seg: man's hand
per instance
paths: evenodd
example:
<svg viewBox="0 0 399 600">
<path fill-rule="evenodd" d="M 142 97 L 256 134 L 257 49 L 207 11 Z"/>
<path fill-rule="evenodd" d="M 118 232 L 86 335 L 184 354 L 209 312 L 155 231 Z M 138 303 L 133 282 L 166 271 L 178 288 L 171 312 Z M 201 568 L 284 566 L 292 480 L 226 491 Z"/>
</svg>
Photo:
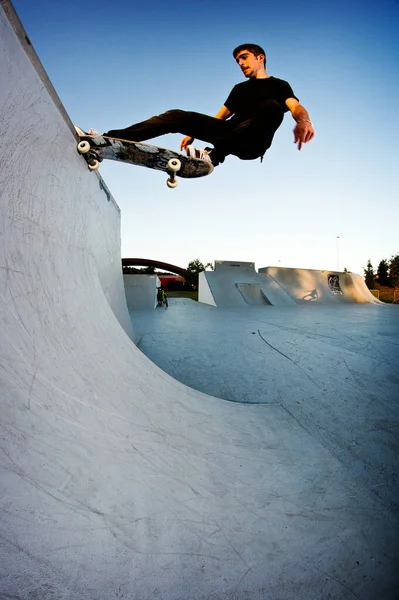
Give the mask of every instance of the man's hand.
<svg viewBox="0 0 399 600">
<path fill-rule="evenodd" d="M 289 98 L 284 102 L 291 112 L 293 117 L 297 123 L 294 130 L 294 143 L 298 144 L 298 150 L 301 150 L 302 144 L 307 143 L 315 136 L 315 131 L 314 129 L 308 113 L 304 107 L 299 102 L 296 98 Z"/>
<path fill-rule="evenodd" d="M 225 106 L 223 105 L 214 118 L 225 120 L 231 116 L 232 114 L 230 110 Z M 186 147 L 194 142 L 195 138 L 188 136 L 187 136 L 182 139 L 180 146 L 180 151 L 186 150 Z"/>
<path fill-rule="evenodd" d="M 315 135 L 315 131 L 311 122 L 307 119 L 299 119 L 294 130 L 294 141 L 298 146 L 299 152 L 302 148 L 302 144 L 308 143 Z"/>
<path fill-rule="evenodd" d="M 180 145 L 180 149 L 181 151 L 185 150 L 188 145 L 192 144 L 195 138 L 188 136 L 187 136 L 183 138 Z"/>
</svg>

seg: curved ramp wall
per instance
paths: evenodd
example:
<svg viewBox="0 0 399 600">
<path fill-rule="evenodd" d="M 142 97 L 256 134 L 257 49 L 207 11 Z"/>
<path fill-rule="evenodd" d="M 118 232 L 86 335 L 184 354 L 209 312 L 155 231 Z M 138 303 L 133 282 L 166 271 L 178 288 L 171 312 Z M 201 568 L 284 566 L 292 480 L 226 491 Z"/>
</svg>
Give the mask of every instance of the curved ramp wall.
<svg viewBox="0 0 399 600">
<path fill-rule="evenodd" d="M 259 269 L 259 273 L 266 277 L 271 277 L 281 286 L 299 303 L 317 302 L 326 303 L 360 303 L 383 304 L 372 295 L 361 276 L 356 274 L 333 271 L 292 268 L 274 267 L 267 267 Z"/>
<path fill-rule="evenodd" d="M 57 276 L 57 294 L 67 296 L 71 291 L 66 279 L 77 279 L 72 258 L 83 254 L 95 262 L 97 275 L 103 292 L 113 312 L 129 336 L 134 336 L 127 309 L 122 278 L 120 242 L 120 211 L 100 175 L 94 173 L 88 178 L 83 159 L 77 154 L 73 126 L 32 47 L 11 5 L 5 1 L 4 6 L 10 20 L 1 10 L 0 63 L 1 199 L 8 209 L 8 214 L 3 222 L 4 230 L 3 242 L 5 254 L 21 258 L 19 235 L 24 236 L 23 249 L 29 249 L 26 259 L 42 278 L 43 291 L 52 284 L 49 271 Z M 56 271 L 57 261 L 63 263 L 61 274 Z M 22 279 L 29 277 L 25 270 Z M 43 239 L 47 254 L 43 251 Z"/>
</svg>

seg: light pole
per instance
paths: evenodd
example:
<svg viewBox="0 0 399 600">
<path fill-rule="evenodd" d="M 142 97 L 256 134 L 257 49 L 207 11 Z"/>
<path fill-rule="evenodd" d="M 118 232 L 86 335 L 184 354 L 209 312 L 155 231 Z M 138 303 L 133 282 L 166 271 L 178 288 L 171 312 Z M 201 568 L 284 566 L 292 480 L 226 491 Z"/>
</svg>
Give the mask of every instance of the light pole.
<svg viewBox="0 0 399 600">
<path fill-rule="evenodd" d="M 340 263 L 339 248 L 339 244 L 340 236 L 336 236 L 337 240 L 337 269 L 338 273 L 340 269 Z"/>
</svg>

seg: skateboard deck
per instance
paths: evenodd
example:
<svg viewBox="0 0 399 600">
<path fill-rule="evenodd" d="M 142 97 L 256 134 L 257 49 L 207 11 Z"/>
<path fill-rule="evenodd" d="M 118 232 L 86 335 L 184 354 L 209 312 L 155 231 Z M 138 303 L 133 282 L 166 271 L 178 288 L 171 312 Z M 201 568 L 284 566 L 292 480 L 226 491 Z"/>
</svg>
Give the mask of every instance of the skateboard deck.
<svg viewBox="0 0 399 600">
<path fill-rule="evenodd" d="M 214 167 L 211 163 L 200 159 L 190 158 L 180 153 L 141 142 L 135 142 L 102 136 L 98 137 L 91 137 L 79 128 L 75 127 L 80 139 L 77 149 L 86 159 L 89 169 L 94 170 L 98 168 L 100 162 L 105 159 L 123 162 L 158 170 L 163 171 L 169 175 L 167 182 L 168 187 L 176 187 L 177 183 L 176 176 L 184 178 L 193 178 L 206 176 L 212 172 Z"/>
</svg>

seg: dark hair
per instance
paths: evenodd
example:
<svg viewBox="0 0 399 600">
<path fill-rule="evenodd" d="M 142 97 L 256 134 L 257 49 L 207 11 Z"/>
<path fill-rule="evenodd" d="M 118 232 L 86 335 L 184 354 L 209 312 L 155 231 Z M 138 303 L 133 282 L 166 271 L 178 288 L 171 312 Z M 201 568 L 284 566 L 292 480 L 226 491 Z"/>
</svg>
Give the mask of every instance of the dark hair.
<svg viewBox="0 0 399 600">
<path fill-rule="evenodd" d="M 266 54 L 262 47 L 256 44 L 249 43 L 247 44 L 242 44 L 237 47 L 233 50 L 233 57 L 236 58 L 237 54 L 243 50 L 247 50 L 256 56 L 263 54 L 265 58 L 264 59 L 264 66 L 266 66 Z"/>
</svg>

